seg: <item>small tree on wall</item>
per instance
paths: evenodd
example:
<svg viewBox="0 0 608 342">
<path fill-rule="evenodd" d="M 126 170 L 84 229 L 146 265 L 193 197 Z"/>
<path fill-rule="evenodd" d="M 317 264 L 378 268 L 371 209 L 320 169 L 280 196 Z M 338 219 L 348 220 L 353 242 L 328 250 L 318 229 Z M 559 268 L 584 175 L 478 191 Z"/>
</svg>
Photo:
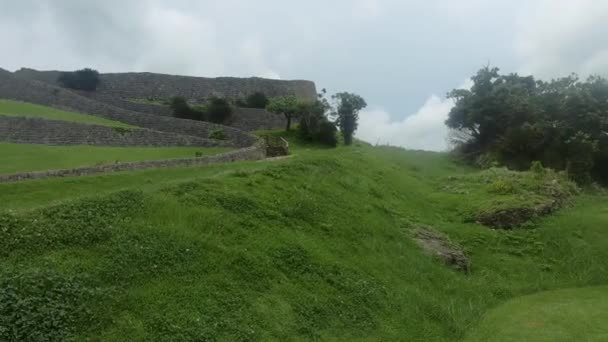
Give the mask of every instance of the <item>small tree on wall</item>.
<svg viewBox="0 0 608 342">
<path fill-rule="evenodd" d="M 358 126 L 358 115 L 361 109 L 365 108 L 367 105 L 364 99 L 360 96 L 352 93 L 342 92 L 343 93 L 338 93 L 332 96 L 332 98 L 336 103 L 336 110 L 331 115 L 336 118 L 336 123 L 340 129 L 344 138 L 345 145 L 350 145 L 352 142 L 353 135 Z"/>
</svg>

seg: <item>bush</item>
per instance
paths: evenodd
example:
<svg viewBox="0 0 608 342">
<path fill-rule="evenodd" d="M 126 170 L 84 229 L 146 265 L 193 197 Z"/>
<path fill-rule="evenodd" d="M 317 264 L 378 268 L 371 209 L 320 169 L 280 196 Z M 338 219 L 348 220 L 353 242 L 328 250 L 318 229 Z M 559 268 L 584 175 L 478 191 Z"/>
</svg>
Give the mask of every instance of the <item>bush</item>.
<svg viewBox="0 0 608 342">
<path fill-rule="evenodd" d="M 532 173 L 538 177 L 541 177 L 547 172 L 540 161 L 533 161 L 531 165 L 530 170 Z"/>
<path fill-rule="evenodd" d="M 253 108 L 259 108 L 263 109 L 264 108 L 268 105 L 269 101 L 268 97 L 264 94 L 260 92 L 257 92 L 250 95 L 246 98 L 245 103 L 246 107 Z"/>
<path fill-rule="evenodd" d="M 215 97 L 210 99 L 207 109 L 206 115 L 209 120 L 214 123 L 223 124 L 227 123 L 230 121 L 233 109 L 229 102 L 224 99 Z"/>
<path fill-rule="evenodd" d="M 90 91 L 95 91 L 100 83 L 99 72 L 95 70 L 88 68 L 83 69 L 72 72 L 64 72 L 59 75 L 58 81 L 63 87 L 77 90 Z"/>
<path fill-rule="evenodd" d="M 318 140 L 321 144 L 332 147 L 336 147 L 338 142 L 337 135 L 337 128 L 333 122 L 325 121 L 320 124 L 319 129 Z"/>
<path fill-rule="evenodd" d="M 170 106 L 173 111 L 173 116 L 177 118 L 189 118 L 191 113 L 190 114 L 191 110 L 185 98 L 181 97 L 173 97 L 170 102 Z"/>
<path fill-rule="evenodd" d="M 187 119 L 194 120 L 205 120 L 205 113 L 198 108 L 194 108 L 190 106 L 187 102 L 185 98 L 181 97 L 173 97 L 170 101 L 170 107 L 173 111 L 173 116 L 177 118 Z"/>
<path fill-rule="evenodd" d="M 210 139 L 221 140 L 225 140 L 225 134 L 223 129 L 217 129 L 210 132 L 209 137 Z"/>
<path fill-rule="evenodd" d="M 593 141 L 588 134 L 579 132 L 565 142 L 568 147 L 568 157 L 566 170 L 569 178 L 580 184 L 589 184 L 591 181 L 591 172 L 594 166 L 594 155 L 597 151 L 597 142 Z"/>
</svg>

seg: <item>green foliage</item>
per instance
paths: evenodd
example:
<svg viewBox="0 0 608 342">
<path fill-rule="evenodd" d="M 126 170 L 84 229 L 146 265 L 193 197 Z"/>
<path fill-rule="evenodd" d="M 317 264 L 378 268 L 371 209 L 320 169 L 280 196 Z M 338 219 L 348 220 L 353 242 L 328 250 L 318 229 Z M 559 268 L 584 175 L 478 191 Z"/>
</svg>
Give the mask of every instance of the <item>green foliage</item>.
<svg viewBox="0 0 608 342">
<path fill-rule="evenodd" d="M 206 116 L 211 122 L 219 124 L 226 124 L 230 121 L 233 110 L 232 106 L 226 99 L 214 97 L 209 100 L 206 109 Z"/>
<path fill-rule="evenodd" d="M 447 95 L 456 102 L 445 124 L 457 132 L 458 152 L 471 161 L 478 159 L 480 155 L 494 155 L 501 164 L 517 170 L 527 170 L 532 161 L 539 161 L 548 167 L 558 170 L 567 170 L 573 179 L 581 183 L 588 183 L 593 175 L 597 180 L 607 181 L 608 161 L 608 119 L 608 80 L 593 75 L 583 82 L 573 75 L 548 82 L 536 80 L 531 76 L 524 77 L 516 74 L 500 75 L 498 68 L 485 67 L 472 77 L 473 85 L 470 90 L 462 89 L 454 90 Z"/>
<path fill-rule="evenodd" d="M 358 95 L 346 92 L 338 93 L 331 97 L 337 102 L 336 106 L 336 110 L 332 115 L 336 118 L 336 122 L 344 138 L 345 145 L 352 145 L 353 135 L 357 128 L 358 124 L 358 115 L 361 109 L 365 108 L 367 105 L 364 99 Z"/>
<path fill-rule="evenodd" d="M 319 126 L 319 131 L 318 140 L 321 144 L 332 147 L 336 147 L 338 142 L 337 135 L 337 128 L 334 123 L 327 121 L 323 121 Z"/>
<path fill-rule="evenodd" d="M 265 108 L 269 104 L 269 100 L 267 96 L 263 93 L 259 92 L 255 92 L 247 97 L 245 101 L 245 107 L 252 108 Z"/>
<path fill-rule="evenodd" d="M 210 139 L 223 140 L 225 140 L 225 134 L 223 129 L 216 129 L 212 131 L 211 132 L 209 136 Z"/>
<path fill-rule="evenodd" d="M 204 120 L 204 114 L 200 111 L 193 108 L 189 105 L 185 98 L 177 96 L 170 99 L 170 106 L 173 111 L 173 116 L 177 118 L 195 120 Z"/>
<path fill-rule="evenodd" d="M 276 97 L 271 99 L 266 107 L 268 111 L 276 114 L 280 114 L 284 115 L 287 121 L 286 126 L 286 131 L 289 131 L 291 128 L 291 122 L 293 118 L 297 118 L 301 110 L 301 106 L 300 102 L 297 97 L 293 96 Z"/>
<path fill-rule="evenodd" d="M 90 91 L 95 91 L 100 83 L 99 72 L 95 70 L 88 68 L 83 69 L 71 72 L 62 72 L 58 78 L 58 81 L 63 87 L 77 90 Z"/>
<path fill-rule="evenodd" d="M 493 193 L 505 195 L 506 194 L 510 194 L 514 192 L 514 188 L 513 183 L 509 180 L 501 179 L 497 179 L 490 184 L 489 189 L 490 192 Z"/>
<path fill-rule="evenodd" d="M 233 110 L 231 104 L 226 99 L 214 97 L 208 99 L 204 105 L 192 106 L 188 103 L 186 99 L 182 97 L 173 97 L 171 100 L 170 106 L 173 110 L 174 117 L 193 120 L 204 121 L 208 121 L 219 124 L 226 124 L 230 121 Z"/>
<path fill-rule="evenodd" d="M 546 169 L 545 169 L 540 161 L 533 161 L 530 168 L 530 171 L 534 174 L 540 177 L 541 177 L 546 173 Z"/>
<path fill-rule="evenodd" d="M 0 341 L 62 341 L 70 339 L 74 333 L 75 327 L 80 324 L 89 324 L 92 318 L 91 311 L 87 306 L 90 300 L 98 296 L 98 291 L 89 287 L 81 280 L 73 276 L 66 277 L 50 270 L 34 269 L 21 272 L 9 272 L 3 271 L 0 275 Z"/>
<path fill-rule="evenodd" d="M 565 142 L 568 152 L 568 159 L 566 169 L 568 176 L 579 184 L 587 184 L 591 182 L 591 174 L 594 164 L 594 156 L 597 151 L 598 146 L 598 142 L 592 139 L 590 135 L 579 131 L 573 136 Z"/>
<path fill-rule="evenodd" d="M 212 166 L 149 170 L 98 176 L 0 184 L 0 203 L 17 211 L 5 215 L 9 233 L 0 237 L 2 274 L 29 274 L 38 269 L 58 270 L 52 284 L 65 284 L 64 280 L 74 278 L 82 287 L 100 289 L 102 299 L 73 296 L 81 307 L 87 307 L 92 315 L 76 314 L 64 325 L 69 333 L 59 339 L 115 341 L 224 340 L 424 340 L 459 341 L 483 319 L 484 314 L 508 300 L 535 292 L 608 283 L 608 236 L 603 233 L 608 222 L 605 194 L 569 197 L 569 207 L 536 222 L 534 228 L 497 231 L 463 220 L 465 213 L 486 203 L 507 205 L 549 200 L 569 189 L 570 182 L 548 168 L 542 180 L 531 172 L 519 173 L 502 168 L 478 171 L 452 161 L 444 154 L 365 145 L 324 149 L 298 142 L 296 133 L 270 132 L 288 138 L 295 157 L 280 160 L 231 163 Z M 428 224 L 464 249 L 471 259 L 471 274 L 457 273 L 421 252 L 412 241 L 412 228 Z M 513 192 L 501 194 L 489 191 L 497 179 L 513 184 Z M 98 197 L 99 193 L 136 189 L 120 196 Z M 35 209 L 59 202 L 69 202 L 53 209 Z M 45 292 L 43 301 L 53 302 L 53 295 Z M 589 323 L 602 329 L 603 319 Z M 85 196 L 94 198 L 83 203 L 79 198 Z"/>
<path fill-rule="evenodd" d="M 113 130 L 117 133 L 121 135 L 125 135 L 129 134 L 133 132 L 133 129 L 129 128 L 121 127 L 113 127 Z"/>
<path fill-rule="evenodd" d="M 331 147 L 337 147 L 337 139 L 336 135 L 337 129 L 334 123 L 330 122 L 327 117 L 328 112 L 331 108 L 328 102 L 324 97 L 324 93 L 318 95 L 318 99 L 315 101 L 303 101 L 299 103 L 300 123 L 297 129 L 298 136 L 304 141 L 321 144 Z"/>
</svg>

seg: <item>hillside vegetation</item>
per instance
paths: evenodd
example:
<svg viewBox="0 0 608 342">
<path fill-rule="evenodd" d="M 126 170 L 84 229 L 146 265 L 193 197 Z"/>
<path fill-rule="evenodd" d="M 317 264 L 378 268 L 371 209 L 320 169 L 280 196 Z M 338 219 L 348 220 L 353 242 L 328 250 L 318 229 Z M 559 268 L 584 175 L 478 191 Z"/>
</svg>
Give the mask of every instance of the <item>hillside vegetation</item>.
<svg viewBox="0 0 608 342">
<path fill-rule="evenodd" d="M 0 217 L 0 340 L 49 339 L 53 340 L 156 341 L 204 340 L 461 340 L 478 325 L 486 312 L 511 299 L 542 291 L 607 284 L 608 276 L 608 208 L 605 195 L 579 191 L 561 175 L 542 169 L 519 174 L 496 168 L 482 173 L 451 161 L 448 155 L 358 144 L 334 149 L 318 149 L 313 146 L 294 146 L 294 157 L 282 160 L 240 163 L 210 167 L 157 170 L 70 179 L 58 179 L 0 185 L 0 202 L 7 209 Z M 421 228 L 446 237 L 470 259 L 469 272 L 459 272 L 424 252 L 413 237 Z M 510 230 L 497 230 L 477 223 L 480 213 L 513 209 L 532 209 L 532 214 L 513 224 Z M 560 204 L 550 211 L 536 211 L 537 205 L 558 200 Z M 495 328 L 505 321 L 490 316 L 488 325 Z M 585 317 L 566 316 L 570 321 Z"/>
<path fill-rule="evenodd" d="M 120 122 L 106 119 L 96 116 L 60 110 L 54 108 L 23 102 L 0 99 L 0 115 L 9 116 L 18 116 L 33 117 L 54 120 L 68 121 L 87 124 L 94 124 L 113 127 L 128 128 L 133 126 Z"/>
</svg>

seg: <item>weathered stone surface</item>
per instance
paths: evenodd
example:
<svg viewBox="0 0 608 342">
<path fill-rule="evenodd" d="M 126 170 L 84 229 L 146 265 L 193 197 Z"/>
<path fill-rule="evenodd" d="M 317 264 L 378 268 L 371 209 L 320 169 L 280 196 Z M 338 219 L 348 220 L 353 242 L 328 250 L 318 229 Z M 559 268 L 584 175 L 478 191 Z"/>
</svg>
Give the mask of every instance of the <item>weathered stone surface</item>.
<svg viewBox="0 0 608 342">
<path fill-rule="evenodd" d="M 113 146 L 199 146 L 204 147 L 229 146 L 228 142 L 197 137 L 137 128 L 116 128 L 98 125 L 92 125 L 72 122 L 23 117 L 12 117 L 0 115 L 0 141 L 4 141 L 16 143 L 44 144 L 51 145 L 90 145 Z"/>
<path fill-rule="evenodd" d="M 500 229 L 513 229 L 519 227 L 528 222 L 536 218 L 546 216 L 558 210 L 563 204 L 565 203 L 559 200 L 553 199 L 537 205 L 523 205 L 519 207 L 502 208 L 482 211 L 477 215 L 475 219 L 477 223 L 493 228 Z"/>
<path fill-rule="evenodd" d="M 65 177 L 91 175 L 96 174 L 138 170 L 154 168 L 193 166 L 201 166 L 219 163 L 250 160 L 258 160 L 266 158 L 265 149 L 263 141 L 259 141 L 252 146 L 229 152 L 217 155 L 194 158 L 189 158 L 147 161 L 119 163 L 78 168 L 62 170 L 54 170 L 35 172 L 29 172 L 6 175 L 0 175 L 0 183 L 5 182 L 12 182 L 26 180 L 40 179 L 54 177 Z"/>
<path fill-rule="evenodd" d="M 31 81 L 14 77 L 11 73 L 0 72 L 0 98 L 22 101 L 64 109 L 72 110 L 126 123 L 136 126 L 164 132 L 168 132 L 208 139 L 211 132 L 218 129 L 223 130 L 227 141 L 238 147 L 250 146 L 256 141 L 256 137 L 238 129 L 226 126 L 213 124 L 205 122 L 174 118 L 134 112 L 86 98 L 68 90 L 38 81 Z"/>
<path fill-rule="evenodd" d="M 247 108 L 236 108 L 232 116 L 230 126 L 248 132 L 260 130 L 285 129 L 286 125 L 286 120 L 284 115 L 271 113 L 263 109 Z"/>
<path fill-rule="evenodd" d="M 312 100 L 316 99 L 316 88 L 314 82 L 301 80 L 276 80 L 253 77 L 249 78 L 222 77 L 214 78 L 183 76 L 149 73 L 122 73 L 100 74 L 101 81 L 98 92 L 122 98 L 144 98 L 148 97 L 167 98 L 174 96 L 180 96 L 191 99 L 203 99 L 211 96 L 234 97 L 243 97 L 256 92 L 262 92 L 270 97 L 289 95 L 295 95 L 299 97 Z M 31 80 L 37 80 L 56 85 L 60 71 L 39 71 L 31 69 L 22 69 L 13 73 L 18 77 Z"/>
<path fill-rule="evenodd" d="M 93 100 L 107 104 L 116 107 L 140 113 L 150 114 L 162 116 L 173 117 L 173 110 L 168 106 L 135 102 L 117 97 L 96 92 L 85 92 L 77 91 L 78 94 Z"/>
<path fill-rule="evenodd" d="M 447 265 L 456 270 L 467 273 L 470 271 L 470 262 L 461 248 L 450 240 L 447 236 L 427 227 L 420 227 L 414 231 L 414 239 L 425 252 L 430 255 L 438 258 Z"/>
</svg>

